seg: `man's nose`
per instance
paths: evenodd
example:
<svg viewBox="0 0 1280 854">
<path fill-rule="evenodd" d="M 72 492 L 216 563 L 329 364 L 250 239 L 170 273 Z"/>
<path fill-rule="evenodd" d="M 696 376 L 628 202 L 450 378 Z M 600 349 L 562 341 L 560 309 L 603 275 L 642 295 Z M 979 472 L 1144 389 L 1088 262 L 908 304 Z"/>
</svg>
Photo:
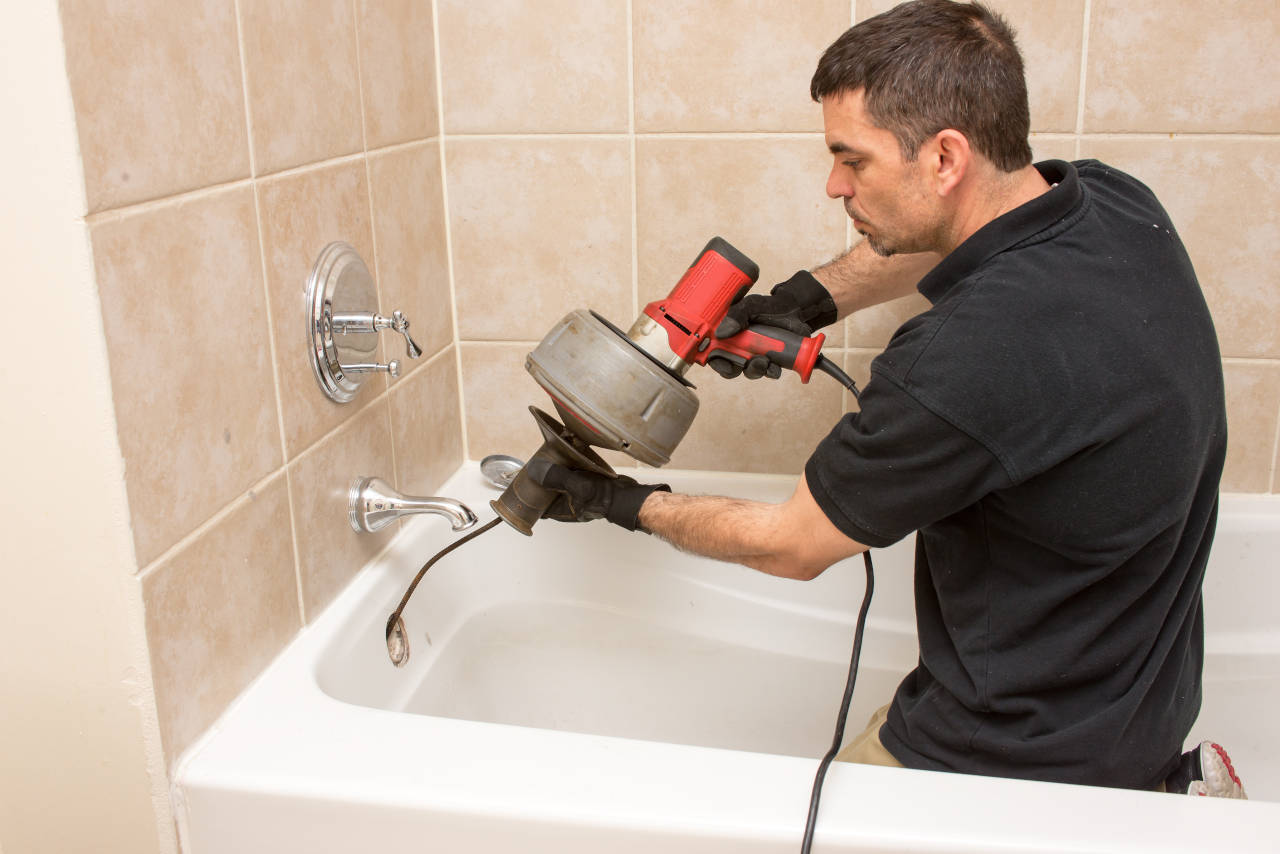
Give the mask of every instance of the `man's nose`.
<svg viewBox="0 0 1280 854">
<path fill-rule="evenodd" d="M 850 183 L 839 175 L 839 165 L 833 167 L 829 175 L 826 187 L 826 191 L 828 196 L 833 199 L 847 198 L 852 197 L 853 193 Z"/>
</svg>

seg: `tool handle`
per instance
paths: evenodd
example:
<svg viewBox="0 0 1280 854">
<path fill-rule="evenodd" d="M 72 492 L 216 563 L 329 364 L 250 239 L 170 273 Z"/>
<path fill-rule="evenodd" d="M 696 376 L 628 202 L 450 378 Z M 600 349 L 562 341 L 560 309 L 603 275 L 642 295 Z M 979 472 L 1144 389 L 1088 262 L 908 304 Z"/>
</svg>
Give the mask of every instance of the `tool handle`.
<svg viewBox="0 0 1280 854">
<path fill-rule="evenodd" d="M 802 383 L 807 383 L 820 356 L 825 334 L 819 333 L 807 338 L 785 329 L 763 325 L 753 325 L 726 339 L 709 338 L 705 347 L 695 354 L 694 361 L 704 366 L 709 358 L 723 358 L 741 367 L 753 356 L 764 355 L 772 362 L 799 374 Z"/>
</svg>

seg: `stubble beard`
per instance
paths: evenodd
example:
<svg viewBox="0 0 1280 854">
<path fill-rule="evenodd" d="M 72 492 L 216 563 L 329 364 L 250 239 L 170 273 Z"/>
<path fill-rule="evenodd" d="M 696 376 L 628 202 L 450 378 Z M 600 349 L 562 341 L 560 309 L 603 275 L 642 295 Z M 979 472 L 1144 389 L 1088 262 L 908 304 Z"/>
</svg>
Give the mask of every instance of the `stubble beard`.
<svg viewBox="0 0 1280 854">
<path fill-rule="evenodd" d="M 898 253 L 896 249 L 884 243 L 866 231 L 858 230 L 873 252 L 877 255 L 884 258 L 888 258 L 893 256 Z"/>
<path fill-rule="evenodd" d="M 876 255 L 887 258 L 897 254 L 898 250 L 872 234 L 868 231 L 855 226 L 855 230 L 861 235 Z M 866 221 L 855 213 L 848 199 L 845 199 L 844 206 L 847 214 L 851 220 Z"/>
</svg>

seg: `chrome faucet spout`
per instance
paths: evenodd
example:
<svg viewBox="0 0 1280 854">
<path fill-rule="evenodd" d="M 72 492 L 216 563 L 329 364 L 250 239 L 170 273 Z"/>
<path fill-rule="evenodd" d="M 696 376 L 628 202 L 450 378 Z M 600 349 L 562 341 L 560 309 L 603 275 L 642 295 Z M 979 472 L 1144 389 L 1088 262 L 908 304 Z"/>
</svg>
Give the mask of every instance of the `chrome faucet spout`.
<svg viewBox="0 0 1280 854">
<path fill-rule="evenodd" d="M 354 531 L 369 533 L 379 530 L 401 517 L 419 514 L 433 514 L 443 516 L 449 520 L 454 531 L 463 531 L 472 527 L 479 521 L 473 511 L 463 503 L 451 498 L 434 496 L 428 497 L 409 496 L 398 492 L 380 478 L 367 476 L 354 479 L 349 492 L 349 521 Z"/>
</svg>

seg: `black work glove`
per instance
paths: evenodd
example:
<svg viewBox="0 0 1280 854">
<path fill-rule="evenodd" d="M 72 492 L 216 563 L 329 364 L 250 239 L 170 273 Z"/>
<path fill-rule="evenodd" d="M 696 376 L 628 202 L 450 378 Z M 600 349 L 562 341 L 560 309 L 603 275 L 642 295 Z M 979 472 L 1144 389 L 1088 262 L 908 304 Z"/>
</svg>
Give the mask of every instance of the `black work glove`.
<svg viewBox="0 0 1280 854">
<path fill-rule="evenodd" d="M 544 459 L 533 459 L 526 467 L 527 474 L 535 483 L 560 494 L 542 515 L 543 518 L 566 522 L 583 522 L 603 518 L 630 531 L 637 530 L 639 511 L 646 498 L 655 491 L 671 492 L 667 484 L 650 485 L 642 484 L 627 476 L 612 478 L 595 473 L 567 468 Z"/>
<path fill-rule="evenodd" d="M 726 315 L 714 332 L 716 338 L 728 338 L 755 323 L 782 328 L 807 337 L 817 329 L 835 322 L 837 318 L 837 311 L 833 298 L 823 285 L 807 271 L 800 271 L 787 280 L 774 286 L 769 295 L 749 294 L 730 305 Z M 752 380 L 766 375 L 775 379 L 781 376 L 781 368 L 760 354 L 748 360 L 745 366 L 739 366 L 725 359 L 713 358 L 707 364 L 727 379 L 741 374 Z"/>
</svg>

